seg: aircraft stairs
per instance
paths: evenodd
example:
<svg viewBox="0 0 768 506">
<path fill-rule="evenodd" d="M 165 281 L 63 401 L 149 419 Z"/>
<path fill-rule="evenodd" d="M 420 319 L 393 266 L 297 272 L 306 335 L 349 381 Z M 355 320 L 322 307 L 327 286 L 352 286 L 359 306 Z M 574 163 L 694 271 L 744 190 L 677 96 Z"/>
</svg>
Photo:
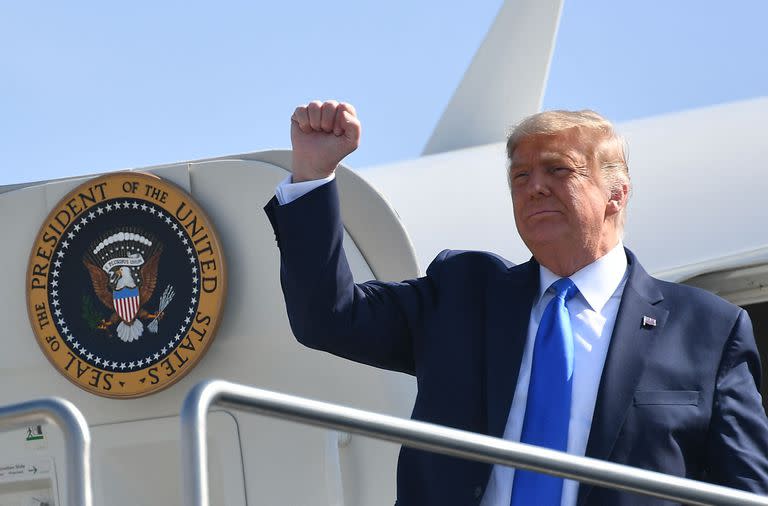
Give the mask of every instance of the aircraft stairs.
<svg viewBox="0 0 768 506">
<path fill-rule="evenodd" d="M 768 498 L 729 488 L 546 449 L 427 423 L 404 419 L 279 393 L 220 380 L 208 380 L 199 383 L 189 391 L 181 408 L 180 419 L 183 504 L 190 506 L 210 506 L 206 432 L 208 411 L 215 406 L 235 410 L 241 410 L 281 419 L 374 438 L 457 457 L 533 470 L 596 485 L 624 490 L 690 504 L 711 505 L 768 505 Z M 91 472 L 91 441 L 89 428 L 83 415 L 71 402 L 58 398 L 44 398 L 0 407 L 0 431 L 7 431 L 39 423 L 53 423 L 61 428 L 65 436 L 67 493 L 65 505 L 94 506 Z"/>
</svg>

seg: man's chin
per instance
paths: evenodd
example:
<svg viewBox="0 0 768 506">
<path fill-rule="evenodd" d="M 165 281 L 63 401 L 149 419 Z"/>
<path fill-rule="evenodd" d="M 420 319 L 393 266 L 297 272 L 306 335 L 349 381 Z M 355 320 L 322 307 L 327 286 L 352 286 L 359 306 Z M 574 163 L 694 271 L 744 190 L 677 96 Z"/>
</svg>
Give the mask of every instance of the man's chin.
<svg viewBox="0 0 768 506">
<path fill-rule="evenodd" d="M 538 227 L 532 232 L 527 234 L 524 238 L 524 242 L 531 248 L 534 246 L 543 247 L 554 247 L 564 242 L 564 237 L 566 237 L 566 232 L 562 227 L 551 224 L 553 226 L 547 226 L 543 225 Z"/>
</svg>

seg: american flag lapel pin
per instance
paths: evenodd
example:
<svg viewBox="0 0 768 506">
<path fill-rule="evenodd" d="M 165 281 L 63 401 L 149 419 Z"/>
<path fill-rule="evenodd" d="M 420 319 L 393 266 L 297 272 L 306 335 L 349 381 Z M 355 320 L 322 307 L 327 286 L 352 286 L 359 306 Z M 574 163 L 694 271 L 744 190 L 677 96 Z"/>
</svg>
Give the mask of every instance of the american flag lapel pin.
<svg viewBox="0 0 768 506">
<path fill-rule="evenodd" d="M 642 322 L 642 326 L 645 328 L 652 328 L 656 326 L 657 324 L 656 319 L 653 318 L 648 316 L 643 316 Z"/>
</svg>

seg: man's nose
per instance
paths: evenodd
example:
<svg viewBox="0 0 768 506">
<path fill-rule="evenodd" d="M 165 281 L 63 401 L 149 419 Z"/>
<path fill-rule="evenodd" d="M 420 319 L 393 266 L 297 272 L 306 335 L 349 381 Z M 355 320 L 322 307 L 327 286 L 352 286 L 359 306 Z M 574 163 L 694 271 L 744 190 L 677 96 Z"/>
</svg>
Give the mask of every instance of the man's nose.
<svg viewBox="0 0 768 506">
<path fill-rule="evenodd" d="M 528 192 L 530 197 L 533 198 L 541 197 L 550 195 L 549 181 L 545 172 L 546 171 L 534 169 L 530 174 L 528 183 Z"/>
</svg>

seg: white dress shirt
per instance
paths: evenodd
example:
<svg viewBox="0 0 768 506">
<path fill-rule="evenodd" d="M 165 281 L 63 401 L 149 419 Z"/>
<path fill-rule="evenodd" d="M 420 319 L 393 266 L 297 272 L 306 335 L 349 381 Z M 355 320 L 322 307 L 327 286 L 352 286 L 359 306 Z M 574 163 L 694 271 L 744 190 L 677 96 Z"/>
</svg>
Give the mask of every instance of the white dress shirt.
<svg viewBox="0 0 768 506">
<path fill-rule="evenodd" d="M 309 192 L 335 179 L 335 172 L 326 178 L 295 183 L 292 182 L 292 175 L 288 175 L 284 180 L 280 182 L 276 189 L 275 193 L 279 204 L 282 205 L 288 204 Z"/>
<path fill-rule="evenodd" d="M 572 386 L 572 400 L 567 450 L 571 454 L 584 455 L 588 441 L 599 384 L 626 279 L 627 261 L 621 240 L 613 249 L 604 256 L 573 274 L 570 278 L 578 289 L 578 293 L 567 302 L 574 338 L 574 370 Z M 560 278 L 542 265 L 540 271 L 540 287 L 538 297 L 533 304 L 516 388 L 504 433 L 504 440 L 520 441 L 526 407 L 532 362 L 533 347 L 540 320 L 545 308 L 554 295 L 548 288 Z M 494 465 L 480 506 L 509 506 L 514 475 L 514 468 Z M 313 181 L 293 183 L 290 174 L 276 189 L 277 200 L 282 205 L 288 204 L 312 190 L 334 179 L 335 173 L 327 178 Z M 560 506 L 575 506 L 577 499 L 579 482 L 565 479 Z"/>
<path fill-rule="evenodd" d="M 626 279 L 627 262 L 623 246 L 620 241 L 609 253 L 573 274 L 570 278 L 578 289 L 578 293 L 567 302 L 574 338 L 574 369 L 572 387 L 572 400 L 567 448 L 567 452 L 576 455 L 585 455 L 599 384 Z M 504 440 L 520 441 L 527 400 L 532 363 L 533 347 L 540 320 L 547 305 L 554 295 L 548 288 L 560 278 L 542 265 L 540 271 L 540 289 L 531 311 L 527 336 L 517 383 L 504 434 Z M 509 506 L 515 469 L 494 464 L 481 506 Z M 565 479 L 562 493 L 561 506 L 572 506 L 576 504 L 579 482 Z"/>
</svg>

